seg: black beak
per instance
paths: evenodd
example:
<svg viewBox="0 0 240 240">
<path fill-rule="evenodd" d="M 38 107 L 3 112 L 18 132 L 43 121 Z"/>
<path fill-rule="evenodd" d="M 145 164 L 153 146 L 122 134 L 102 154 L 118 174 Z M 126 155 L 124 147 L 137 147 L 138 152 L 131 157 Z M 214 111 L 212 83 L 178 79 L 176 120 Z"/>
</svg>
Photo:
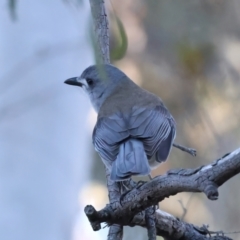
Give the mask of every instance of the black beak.
<svg viewBox="0 0 240 240">
<path fill-rule="evenodd" d="M 78 86 L 82 87 L 83 85 L 81 82 L 77 81 L 77 77 L 73 77 L 73 78 L 68 79 L 63 82 L 70 85 Z"/>
</svg>

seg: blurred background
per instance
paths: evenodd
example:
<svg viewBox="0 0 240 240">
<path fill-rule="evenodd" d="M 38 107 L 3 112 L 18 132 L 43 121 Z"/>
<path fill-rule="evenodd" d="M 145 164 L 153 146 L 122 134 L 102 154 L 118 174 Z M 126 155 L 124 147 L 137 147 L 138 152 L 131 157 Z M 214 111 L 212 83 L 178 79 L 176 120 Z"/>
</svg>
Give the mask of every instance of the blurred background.
<svg viewBox="0 0 240 240">
<path fill-rule="evenodd" d="M 87 99 L 80 89 L 62 84 L 65 79 L 79 75 L 84 69 L 95 62 L 89 31 L 91 15 L 88 1 L 71 0 L 31 1 L 4 0 L 0 6 L 0 181 L 0 240 L 99 240 L 106 239 L 108 228 L 93 233 L 83 211 L 85 205 L 92 204 L 98 209 L 103 208 L 108 201 L 103 165 L 92 147 L 91 134 L 97 117 Z M 110 21 L 112 62 L 121 69 L 138 84 L 161 97 L 176 120 L 177 126 L 177 143 L 197 149 L 199 155 L 195 158 L 176 149 L 171 152 L 169 160 L 153 172 L 153 176 L 161 174 L 172 168 L 193 168 L 210 162 L 239 147 L 240 143 L 240 106 L 240 4 L 239 0 L 198 0 L 192 1 L 182 0 L 176 1 L 168 0 L 150 1 L 106 0 Z M 183 208 L 188 208 L 184 220 L 198 225 L 209 224 L 211 230 L 221 230 L 227 232 L 240 231 L 240 194 L 239 187 L 240 176 L 236 176 L 219 189 L 219 200 L 212 202 L 203 194 L 182 193 L 167 199 L 160 203 L 160 208 L 180 218 L 183 216 Z M 124 239 L 146 239 L 146 229 L 125 227 Z M 240 234 L 228 235 L 234 239 L 240 239 Z"/>
</svg>

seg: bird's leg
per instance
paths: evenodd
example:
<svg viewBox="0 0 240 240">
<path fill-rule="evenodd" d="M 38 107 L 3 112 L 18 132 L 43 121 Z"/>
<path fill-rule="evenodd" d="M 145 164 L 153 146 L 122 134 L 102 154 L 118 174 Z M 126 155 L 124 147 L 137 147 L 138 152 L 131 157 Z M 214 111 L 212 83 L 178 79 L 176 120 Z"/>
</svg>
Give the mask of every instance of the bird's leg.
<svg viewBox="0 0 240 240">
<path fill-rule="evenodd" d="M 122 180 L 122 184 L 123 190 L 122 188 L 123 192 L 124 192 L 128 190 L 131 190 L 136 187 L 137 183 L 135 182 L 130 178 L 130 179 L 123 181 Z"/>
<path fill-rule="evenodd" d="M 129 179 L 121 182 L 122 190 L 123 193 L 122 194 L 120 197 L 120 205 L 122 201 L 122 200 L 126 195 L 128 193 L 134 189 L 137 189 L 147 182 L 143 181 L 138 181 L 137 183 L 132 180 L 133 179 Z"/>
<path fill-rule="evenodd" d="M 150 181 L 154 178 L 151 176 L 151 172 L 149 175 L 148 173 L 148 176 L 150 180 Z"/>
<path fill-rule="evenodd" d="M 191 148 L 188 148 L 178 144 L 174 143 L 172 145 L 177 148 L 183 151 L 188 153 L 193 156 L 196 156 L 196 152 L 197 153 L 195 149 Z"/>
<path fill-rule="evenodd" d="M 131 178 L 127 180 L 121 182 L 122 191 L 122 195 L 120 197 L 120 205 L 122 201 L 122 200 L 126 194 L 130 192 L 130 191 L 138 186 L 138 183 L 134 182 Z"/>
</svg>

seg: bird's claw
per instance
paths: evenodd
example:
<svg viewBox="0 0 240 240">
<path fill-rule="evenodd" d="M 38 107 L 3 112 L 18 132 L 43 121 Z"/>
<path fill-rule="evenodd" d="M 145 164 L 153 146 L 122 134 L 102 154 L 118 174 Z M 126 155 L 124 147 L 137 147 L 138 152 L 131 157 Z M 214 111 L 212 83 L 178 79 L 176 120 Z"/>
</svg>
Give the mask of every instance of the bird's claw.
<svg viewBox="0 0 240 240">
<path fill-rule="evenodd" d="M 137 189 L 144 185 L 144 184 L 148 182 L 144 181 L 140 180 L 142 181 L 138 181 L 137 184 L 133 189 Z"/>
<path fill-rule="evenodd" d="M 123 205 L 121 204 L 124 197 L 131 191 L 135 189 L 137 189 L 144 185 L 146 182 L 144 181 L 138 181 L 135 186 L 136 187 L 134 187 L 131 189 L 123 193 L 120 197 L 119 201 L 121 206 Z"/>
</svg>

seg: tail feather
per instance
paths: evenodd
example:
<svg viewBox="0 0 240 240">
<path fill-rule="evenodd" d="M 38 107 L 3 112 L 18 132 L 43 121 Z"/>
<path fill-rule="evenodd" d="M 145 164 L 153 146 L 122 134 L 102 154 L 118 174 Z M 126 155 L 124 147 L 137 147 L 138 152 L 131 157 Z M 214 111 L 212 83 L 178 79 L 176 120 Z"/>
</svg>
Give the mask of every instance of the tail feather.
<svg viewBox="0 0 240 240">
<path fill-rule="evenodd" d="M 121 181 L 125 180 L 129 178 L 133 175 L 148 175 L 150 172 L 150 168 L 148 162 L 148 161 L 144 148 L 143 144 L 141 141 L 134 139 L 130 139 L 120 145 L 119 153 L 116 160 L 114 162 L 112 166 L 111 177 L 112 180 L 117 181 Z"/>
</svg>

